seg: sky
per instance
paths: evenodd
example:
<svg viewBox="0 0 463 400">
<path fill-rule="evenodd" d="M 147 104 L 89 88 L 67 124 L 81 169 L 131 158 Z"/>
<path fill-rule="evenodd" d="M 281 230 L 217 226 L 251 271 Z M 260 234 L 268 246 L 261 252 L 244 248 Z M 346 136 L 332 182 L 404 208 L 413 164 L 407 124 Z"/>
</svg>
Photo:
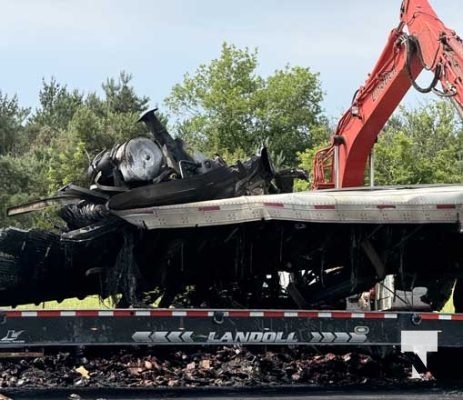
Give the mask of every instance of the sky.
<svg viewBox="0 0 463 400">
<path fill-rule="evenodd" d="M 44 77 L 47 81 L 53 76 L 58 82 L 87 93 L 95 91 L 101 94 L 101 84 L 109 77 L 117 77 L 122 70 L 134 75 L 132 82 L 138 94 L 150 97 L 152 105 L 163 109 L 163 101 L 176 83 L 181 83 L 185 73 L 194 73 L 199 66 L 219 57 L 222 43 L 226 42 L 241 48 L 258 49 L 258 74 L 265 77 L 287 65 L 309 67 L 312 72 L 318 73 L 325 96 L 323 105 L 326 115 L 333 120 L 339 118 L 350 103 L 355 90 L 364 82 L 382 50 L 390 31 L 399 24 L 400 0 L 156 0 L 0 0 L 0 42 L 1 68 L 0 91 L 11 96 L 17 94 L 21 106 L 35 108 L 38 104 L 38 95 Z M 463 36 L 463 11 L 461 0 L 429 0 L 439 17 L 447 26 Z M 426 101 L 431 97 L 411 92 L 403 104 L 412 106 Z"/>
</svg>

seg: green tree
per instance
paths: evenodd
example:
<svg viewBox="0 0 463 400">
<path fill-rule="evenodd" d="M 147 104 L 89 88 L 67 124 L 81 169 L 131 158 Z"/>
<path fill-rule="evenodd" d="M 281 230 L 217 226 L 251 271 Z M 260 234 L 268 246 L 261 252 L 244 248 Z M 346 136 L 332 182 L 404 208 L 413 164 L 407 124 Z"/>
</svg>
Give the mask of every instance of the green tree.
<svg viewBox="0 0 463 400">
<path fill-rule="evenodd" d="M 87 96 L 76 90 L 71 91 L 53 78 L 49 81 L 43 80 L 43 86 L 39 93 L 40 107 L 25 121 L 28 110 L 19 107 L 16 97 L 10 98 L 0 93 L 0 225 L 18 224 L 28 220 L 30 226 L 31 217 L 6 221 L 6 208 L 53 194 L 57 189 L 71 182 L 86 186 L 89 182 L 86 174 L 90 159 L 100 151 L 132 138 L 147 133 L 144 125 L 136 122 L 141 112 L 146 110 L 149 99 L 137 95 L 130 83 L 132 78 L 129 74 L 122 72 L 118 79 L 108 79 L 102 84 L 103 96 L 92 93 Z M 33 217 L 35 226 L 48 226 L 45 217 Z"/>
<path fill-rule="evenodd" d="M 141 97 L 136 94 L 134 89 L 131 85 L 132 75 L 122 70 L 117 80 L 113 78 L 108 78 L 102 86 L 105 96 L 104 103 L 106 111 L 118 114 L 121 113 L 132 113 L 139 114 L 147 109 L 147 105 L 149 101 L 149 97 Z M 93 101 L 95 98 L 93 95 Z"/>
<path fill-rule="evenodd" d="M 6 211 L 9 207 L 28 202 L 44 196 L 46 192 L 41 184 L 40 163 L 33 157 L 26 155 L 20 156 L 6 155 L 0 156 L 0 227 L 13 224 L 17 225 L 26 222 L 25 226 L 30 225 L 32 216 L 13 220 L 6 217 Z"/>
<path fill-rule="evenodd" d="M 83 94 L 77 90 L 68 90 L 67 86 L 58 83 L 53 76 L 48 83 L 44 78 L 42 81 L 42 88 L 39 93 L 40 106 L 31 119 L 31 125 L 36 125 L 40 127 L 48 127 L 57 132 L 66 129 L 75 112 L 83 104 Z"/>
<path fill-rule="evenodd" d="M 11 154 L 16 154 L 23 151 L 25 143 L 23 131 L 23 124 L 30 110 L 19 107 L 17 96 L 10 98 L 5 94 L 0 91 L 0 155 Z"/>
<path fill-rule="evenodd" d="M 417 109 L 407 109 L 402 107 L 387 125 L 379 137 L 378 142 L 375 146 L 375 163 L 376 167 L 375 180 L 377 185 L 392 184 L 456 183 L 462 181 L 463 175 L 463 140 L 461 123 L 452 105 L 446 101 L 435 101 Z"/>
<path fill-rule="evenodd" d="M 189 144 L 206 153 L 215 153 L 248 154 L 253 153 L 264 142 L 268 143 L 275 154 L 282 154 L 288 165 L 294 165 L 296 161 L 296 152 L 311 146 L 313 142 L 312 131 L 324 122 L 321 106 L 323 95 L 317 74 L 311 72 L 309 68 L 287 66 L 266 78 L 256 75 L 257 61 L 257 50 L 239 49 L 224 42 L 219 58 L 211 61 L 208 65 L 201 65 L 193 75 L 186 74 L 182 84 L 175 85 L 170 96 L 166 100 L 166 104 L 175 120 L 174 130 Z"/>
</svg>

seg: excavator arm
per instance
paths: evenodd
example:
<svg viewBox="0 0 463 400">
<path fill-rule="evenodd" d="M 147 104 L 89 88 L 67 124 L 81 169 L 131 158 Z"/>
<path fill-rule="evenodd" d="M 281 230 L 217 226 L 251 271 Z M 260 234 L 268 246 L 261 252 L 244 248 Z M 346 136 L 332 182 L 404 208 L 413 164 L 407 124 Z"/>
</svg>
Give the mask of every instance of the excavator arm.
<svg viewBox="0 0 463 400">
<path fill-rule="evenodd" d="M 411 86 L 424 93 L 433 91 L 442 96 L 450 98 L 456 106 L 459 112 L 463 117 L 463 43 L 453 30 L 448 29 L 438 17 L 427 0 L 404 0 L 401 8 L 400 23 L 390 34 L 384 50 L 364 85 L 357 90 L 351 105 L 339 121 L 329 146 L 318 151 L 315 156 L 313 170 L 313 188 L 318 189 L 363 186 L 364 174 L 368 158 L 381 130 Z M 428 87 L 420 88 L 415 80 L 423 69 L 434 72 L 434 78 Z M 441 90 L 435 88 L 440 80 Z"/>
</svg>

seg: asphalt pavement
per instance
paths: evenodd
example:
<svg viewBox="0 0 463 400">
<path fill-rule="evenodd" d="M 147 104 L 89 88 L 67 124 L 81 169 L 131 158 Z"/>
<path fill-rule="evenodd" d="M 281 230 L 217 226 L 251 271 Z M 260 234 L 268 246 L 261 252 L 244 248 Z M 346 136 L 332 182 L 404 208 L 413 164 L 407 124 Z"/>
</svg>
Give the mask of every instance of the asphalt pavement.
<svg viewBox="0 0 463 400">
<path fill-rule="evenodd" d="M 424 382 L 411 387 L 399 388 L 350 388 L 338 389 L 291 386 L 268 388 L 236 388 L 231 390 L 227 389 L 206 388 L 160 389 L 130 389 L 116 390 L 109 388 L 85 390 L 68 389 L 52 390 L 0 391 L 0 400 L 8 399 L 17 400 L 45 399 L 50 400 L 159 400 L 178 399 L 201 400 L 269 400 L 273 399 L 284 400 L 328 400 L 332 399 L 345 400 L 447 400 L 463 399 L 463 385 L 459 383 L 448 385 L 439 385 L 432 383 Z"/>
</svg>

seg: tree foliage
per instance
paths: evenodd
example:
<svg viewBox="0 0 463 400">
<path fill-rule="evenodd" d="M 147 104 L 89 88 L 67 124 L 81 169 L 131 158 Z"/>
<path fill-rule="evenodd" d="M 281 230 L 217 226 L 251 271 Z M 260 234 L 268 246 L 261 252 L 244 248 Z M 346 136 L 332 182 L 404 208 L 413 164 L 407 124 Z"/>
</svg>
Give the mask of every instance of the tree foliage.
<svg viewBox="0 0 463 400">
<path fill-rule="evenodd" d="M 311 72 L 309 68 L 287 66 L 266 78 L 261 77 L 256 74 L 257 63 L 257 50 L 242 49 L 223 43 L 220 58 L 211 61 L 208 65 L 201 65 L 193 75 L 186 74 L 182 83 L 174 86 L 172 93 L 166 100 L 166 104 L 175 119 L 174 129 L 188 143 L 206 153 L 253 153 L 265 141 L 275 154 L 282 154 L 288 164 L 295 164 L 297 151 L 302 151 L 313 144 L 312 130 L 324 123 L 321 105 L 323 94 L 317 74 Z"/>
<path fill-rule="evenodd" d="M 0 155 L 15 154 L 22 152 L 22 146 L 25 146 L 23 123 L 29 112 L 29 109 L 21 108 L 18 104 L 18 100 L 16 96 L 10 98 L 5 94 L 0 91 Z"/>
<path fill-rule="evenodd" d="M 46 194 L 42 189 L 41 175 L 40 171 L 41 167 L 40 163 L 35 157 L 30 157 L 26 154 L 22 156 L 4 155 L 0 155 L 0 226 L 19 224 L 22 222 L 31 222 L 31 218 L 25 218 L 18 220 L 9 220 L 6 216 L 6 211 L 9 207 L 28 202 Z"/>
<path fill-rule="evenodd" d="M 457 114 L 449 101 L 436 101 L 417 109 L 411 109 L 401 108 L 387 125 L 379 137 L 378 142 L 375 146 L 376 184 L 380 185 L 391 184 L 413 184 L 452 183 L 463 182 L 463 141 L 461 121 L 457 118 Z"/>
<path fill-rule="evenodd" d="M 67 86 L 59 83 L 52 77 L 48 83 L 44 78 L 42 81 L 42 88 L 39 93 L 40 106 L 31 119 L 31 123 L 41 127 L 48 127 L 53 129 L 58 132 L 66 129 L 69 122 L 72 118 L 77 108 L 83 104 L 83 94 L 76 90 L 69 91 Z"/>
<path fill-rule="evenodd" d="M 16 222 L 4 219 L 7 207 L 51 195 L 59 188 L 71 182 L 83 185 L 88 185 L 86 172 L 91 158 L 104 149 L 146 132 L 144 126 L 137 123 L 140 113 L 147 108 L 148 98 L 137 95 L 131 84 L 131 76 L 123 71 L 117 79 L 111 78 L 102 84 L 103 96 L 92 93 L 85 95 L 77 90 L 72 90 L 52 78 L 48 81 L 44 80 L 39 95 L 39 108 L 33 113 L 20 107 L 16 97 L 10 98 L 0 93 L 0 226 Z M 47 224 L 43 219 L 34 222 L 43 226 Z"/>
<path fill-rule="evenodd" d="M 113 78 L 109 78 L 102 86 L 105 96 L 103 103 L 107 112 L 118 114 L 135 113 L 139 113 L 145 110 L 149 101 L 149 98 L 144 96 L 142 97 L 138 96 L 131 85 L 132 75 L 124 71 L 123 70 L 117 80 Z"/>
</svg>

